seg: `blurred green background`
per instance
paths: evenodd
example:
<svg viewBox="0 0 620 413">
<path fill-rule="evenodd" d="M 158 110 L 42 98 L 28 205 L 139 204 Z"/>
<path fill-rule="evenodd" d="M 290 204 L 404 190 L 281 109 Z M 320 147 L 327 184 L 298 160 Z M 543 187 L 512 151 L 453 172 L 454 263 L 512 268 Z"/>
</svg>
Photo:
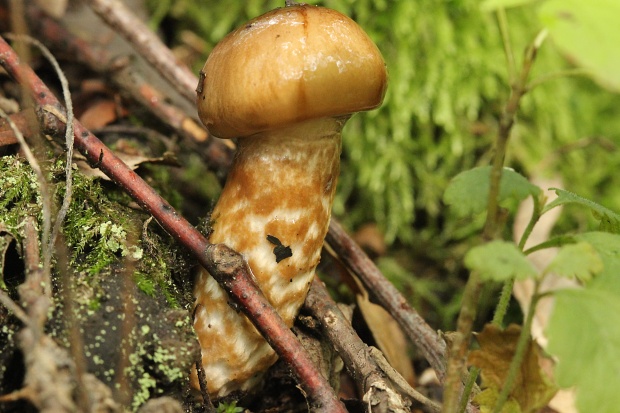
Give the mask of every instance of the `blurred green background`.
<svg viewBox="0 0 620 413">
<path fill-rule="evenodd" d="M 448 181 L 461 171 L 490 162 L 498 121 L 510 94 L 506 58 L 495 12 L 482 11 L 479 0 L 332 0 L 318 3 L 340 11 L 358 22 L 378 45 L 386 60 L 389 72 L 389 85 L 384 104 L 380 109 L 354 116 L 343 131 L 343 164 L 334 214 L 352 231 L 367 223 L 377 223 L 389 247 L 389 253 L 378 264 L 402 289 L 410 289 L 427 302 L 439 307 L 445 284 L 424 284 L 430 273 L 447 274 L 458 273 L 460 248 L 482 227 L 483 219 L 461 221 L 452 216 L 441 200 Z M 620 152 L 620 96 L 604 89 L 586 77 L 560 77 L 542 83 L 524 97 L 510 139 L 506 163 L 527 177 L 560 177 L 566 189 L 620 211 Z M 240 2 L 226 2 L 210 0 L 150 0 L 152 27 L 161 27 L 169 41 L 196 72 L 200 70 L 209 51 L 227 33 L 244 22 L 273 8 L 283 6 L 283 1 L 252 0 Z M 507 9 L 508 26 L 518 69 L 525 49 L 543 26 L 537 16 L 537 4 Z M 539 51 L 530 79 L 535 80 L 573 67 L 548 38 Z M 560 231 L 580 230 L 589 225 L 589 213 L 568 208 L 558 225 Z M 406 274 L 426 272 L 425 276 L 414 280 Z"/>
</svg>

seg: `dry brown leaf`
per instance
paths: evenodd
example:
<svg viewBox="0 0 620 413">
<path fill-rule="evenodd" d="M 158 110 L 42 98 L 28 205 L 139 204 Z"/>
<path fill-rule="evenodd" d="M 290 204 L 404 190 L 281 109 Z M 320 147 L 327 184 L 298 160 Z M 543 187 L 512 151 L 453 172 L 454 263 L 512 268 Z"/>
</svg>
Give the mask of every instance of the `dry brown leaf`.
<svg viewBox="0 0 620 413">
<path fill-rule="evenodd" d="M 397 323 L 391 315 L 380 306 L 370 302 L 368 298 L 368 293 L 364 290 L 364 295 L 357 295 L 357 300 L 358 306 L 378 346 L 392 367 L 401 374 L 408 383 L 413 386 L 415 379 L 415 375 L 407 349 L 407 341 L 404 334 Z M 361 284 L 359 288 L 364 288 Z"/>
<path fill-rule="evenodd" d="M 490 390 L 486 394 L 498 394 L 505 382 L 510 364 L 514 356 L 518 340 L 521 330 L 520 326 L 513 324 L 503 330 L 493 324 L 487 324 L 481 332 L 476 337 L 481 349 L 470 352 L 468 363 L 481 368 L 482 387 Z M 536 341 L 530 340 L 520 369 L 509 397 L 520 406 L 520 410 L 525 413 L 536 412 L 547 404 L 556 392 L 556 388 L 551 383 L 550 379 L 541 367 L 542 352 Z"/>
<path fill-rule="evenodd" d="M 173 154 L 165 154 L 159 157 L 147 157 L 143 155 L 114 151 L 115 155 L 121 159 L 130 169 L 134 170 L 143 164 L 152 164 L 179 165 Z M 96 168 L 92 168 L 82 157 L 75 156 L 74 161 L 82 173 L 87 176 L 101 178 L 108 181 L 110 179 L 100 170 Z"/>
<path fill-rule="evenodd" d="M 381 256 L 385 254 L 387 248 L 384 237 L 376 223 L 368 223 L 361 226 L 354 235 L 354 240 L 371 256 Z"/>
<path fill-rule="evenodd" d="M 126 115 L 127 112 L 121 109 L 114 100 L 108 99 L 101 99 L 91 104 L 79 117 L 80 122 L 89 130 L 95 130 L 100 129 L 118 120 L 119 114 Z"/>
</svg>

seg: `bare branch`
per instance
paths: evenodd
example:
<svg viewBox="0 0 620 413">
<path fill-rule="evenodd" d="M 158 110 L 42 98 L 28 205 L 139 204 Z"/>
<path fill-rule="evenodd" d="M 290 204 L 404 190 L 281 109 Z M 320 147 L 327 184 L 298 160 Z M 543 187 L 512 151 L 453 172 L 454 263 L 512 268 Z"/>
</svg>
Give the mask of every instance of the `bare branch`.
<svg viewBox="0 0 620 413">
<path fill-rule="evenodd" d="M 149 28 L 128 9 L 123 2 L 116 0 L 89 0 L 90 7 L 105 21 L 133 44 L 137 52 L 153 65 L 176 90 L 190 102 L 195 102 L 196 96 L 194 91 L 198 84 L 198 80 L 195 76 L 185 65 L 178 61 L 172 53 Z"/>
<path fill-rule="evenodd" d="M 348 235 L 339 223 L 332 219 L 326 240 L 344 263 L 353 273 L 357 275 L 373 298 L 393 316 L 412 342 L 417 346 L 436 372 L 441 380 L 445 374 L 445 356 L 446 348 L 445 344 L 439 336 L 426 322 L 391 283 L 384 277 L 376 266 L 361 249 Z"/>
</svg>

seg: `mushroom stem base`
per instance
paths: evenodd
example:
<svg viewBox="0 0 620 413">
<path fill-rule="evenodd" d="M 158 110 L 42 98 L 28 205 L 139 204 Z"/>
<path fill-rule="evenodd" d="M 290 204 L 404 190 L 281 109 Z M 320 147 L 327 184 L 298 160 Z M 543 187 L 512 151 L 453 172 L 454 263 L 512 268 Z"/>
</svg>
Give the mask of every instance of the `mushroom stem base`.
<svg viewBox="0 0 620 413">
<path fill-rule="evenodd" d="M 287 324 L 291 326 L 305 298 L 318 263 L 324 238 L 327 232 L 339 169 L 339 159 L 341 148 L 340 132 L 348 117 L 308 120 L 292 126 L 240 139 L 236 158 L 223 191 L 212 214 L 212 228 L 211 243 L 223 243 L 241 253 L 247 261 L 254 277 L 265 295 Z M 202 349 L 202 359 L 210 393 L 216 396 L 223 396 L 234 390 L 245 390 L 253 386 L 265 369 L 275 362 L 277 356 L 247 319 L 229 307 L 227 295 L 204 268 L 199 274 L 195 287 L 196 303 L 195 327 Z"/>
</svg>

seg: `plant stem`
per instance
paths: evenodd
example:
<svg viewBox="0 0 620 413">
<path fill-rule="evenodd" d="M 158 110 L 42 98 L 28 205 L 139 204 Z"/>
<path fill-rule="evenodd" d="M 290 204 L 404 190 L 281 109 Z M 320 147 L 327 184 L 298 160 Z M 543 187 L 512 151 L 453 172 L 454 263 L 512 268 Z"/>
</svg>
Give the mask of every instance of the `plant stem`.
<svg viewBox="0 0 620 413">
<path fill-rule="evenodd" d="M 511 93 L 500 121 L 490 179 L 490 183 L 487 207 L 487 216 L 482 235 L 483 240 L 492 240 L 498 236 L 500 219 L 498 198 L 507 145 L 510 134 L 515 121 L 521 98 L 527 92 L 526 83 L 538 50 L 546 36 L 546 31 L 541 31 L 526 50 L 522 67 L 518 78 L 511 82 Z M 451 345 L 446 377 L 443 412 L 450 413 L 456 411 L 461 387 L 461 374 L 464 368 L 481 288 L 481 283 L 478 273 L 472 272 L 465 287 L 461 309 L 457 323 L 457 330 Z M 510 66 L 512 59 L 512 51 L 508 34 L 507 23 L 499 12 L 498 17 L 508 61 Z M 504 293 L 508 298 L 503 298 L 507 307 L 509 294 Z M 469 394 L 463 394 L 461 398 L 468 398 Z M 504 318 L 501 311 L 498 317 Z M 508 292 L 508 285 L 504 288 Z"/>
<path fill-rule="evenodd" d="M 504 318 L 508 308 L 514 284 L 514 280 L 509 280 L 504 283 L 494 315 L 492 323 L 500 327 L 502 326 Z M 533 196 L 533 211 L 530 220 L 519 241 L 518 248 L 523 251 L 525 245 L 532 231 L 534 226 L 538 221 L 540 217 L 541 205 L 541 199 Z"/>
<path fill-rule="evenodd" d="M 505 10 L 502 6 L 497 10 L 496 15 L 501 35 L 507 64 L 509 84 L 513 84 L 515 80 L 516 70 L 516 66 L 509 33 L 507 19 Z"/>
<path fill-rule="evenodd" d="M 530 91 L 536 87 L 548 81 L 554 80 L 565 77 L 574 76 L 587 76 L 593 73 L 589 70 L 581 68 L 573 68 L 571 69 L 560 70 L 556 72 L 540 76 L 540 77 L 531 81 L 527 86 L 527 90 Z"/>
<path fill-rule="evenodd" d="M 526 354 L 530 337 L 530 332 L 536 306 L 540 298 L 538 292 L 540 283 L 537 279 L 535 286 L 534 292 L 526 318 L 525 322 L 520 333 L 514 355 L 511 361 L 506 379 L 496 401 L 493 413 L 500 413 L 514 386 L 520 368 Z"/>
<path fill-rule="evenodd" d="M 502 289 L 498 303 L 496 307 L 492 322 L 495 325 L 501 328 L 503 323 L 504 318 L 508 308 L 514 284 L 514 278 L 505 282 Z"/>
<path fill-rule="evenodd" d="M 472 367 L 470 370 L 469 375 L 465 384 L 458 408 L 458 413 L 464 413 L 466 409 L 469 400 L 469 396 L 471 393 L 481 369 L 477 367 Z"/>
<path fill-rule="evenodd" d="M 461 375 L 464 368 L 471 338 L 473 324 L 475 319 L 481 288 L 480 278 L 478 273 L 472 272 L 465 287 L 461 309 L 457 322 L 457 330 L 454 335 L 450 349 L 448 364 L 446 372 L 446 380 L 444 384 L 445 393 L 442 412 L 447 413 L 451 413 L 456 412 L 459 404 L 459 398 L 465 399 L 469 399 L 469 394 L 461 393 Z"/>
<path fill-rule="evenodd" d="M 498 212 L 499 208 L 498 202 L 498 198 L 503 167 L 504 163 L 507 145 L 511 130 L 515 122 L 517 111 L 522 97 L 527 91 L 526 83 L 538 49 L 546 36 L 546 31 L 542 31 L 530 45 L 526 50 L 522 69 L 517 80 L 511 85 L 511 93 L 503 114 L 499 122 L 499 128 L 496 143 L 495 152 L 490 179 L 489 195 L 487 207 L 487 217 L 483 233 L 483 238 L 489 240 L 495 238 L 498 230 L 499 216 Z"/>
<path fill-rule="evenodd" d="M 538 221 L 541 215 L 541 204 L 542 199 L 533 197 L 533 209 L 531 218 L 520 239 L 518 246 L 521 251 L 523 251 L 526 243 L 535 225 Z"/>
</svg>

